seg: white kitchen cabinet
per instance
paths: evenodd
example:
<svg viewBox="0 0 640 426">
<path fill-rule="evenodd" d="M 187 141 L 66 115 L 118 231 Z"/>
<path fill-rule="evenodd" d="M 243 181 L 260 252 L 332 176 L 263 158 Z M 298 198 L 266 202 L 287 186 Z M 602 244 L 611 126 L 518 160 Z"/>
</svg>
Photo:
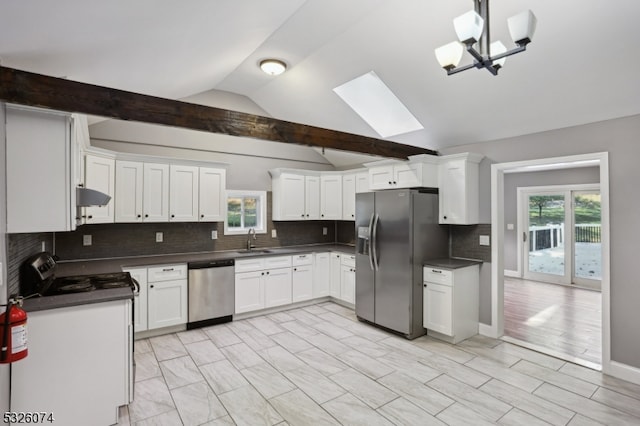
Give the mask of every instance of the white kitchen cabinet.
<svg viewBox="0 0 640 426">
<path fill-rule="evenodd" d="M 278 169 L 270 170 L 272 177 L 272 186 L 273 198 L 272 202 L 273 210 L 273 220 L 279 221 L 296 220 L 316 220 L 320 219 L 320 177 L 316 174 L 308 174 L 303 171 L 295 172 Z"/>
<path fill-rule="evenodd" d="M 344 174 L 342 182 L 342 219 L 355 221 L 355 205 L 356 183 L 356 174 Z"/>
<path fill-rule="evenodd" d="M 115 216 L 114 200 L 115 196 L 115 158 L 107 155 L 99 155 L 86 153 L 85 158 L 85 184 L 87 188 L 99 191 L 112 197 L 107 205 L 101 206 L 93 206 L 84 208 L 83 216 L 86 224 L 107 223 L 113 223 Z"/>
<path fill-rule="evenodd" d="M 11 365 L 11 392 L 9 401 L 12 411 L 29 413 L 42 411 L 53 415 L 55 422 L 45 421 L 41 423 L 75 426 L 116 424 L 118 420 L 118 407 L 130 403 L 130 375 L 132 366 L 131 299 L 30 312 L 28 317 L 29 353 L 27 357 Z"/>
<path fill-rule="evenodd" d="M 167 222 L 169 218 L 169 164 L 144 163 L 143 168 L 143 222 Z"/>
<path fill-rule="evenodd" d="M 305 190 L 304 194 L 305 204 L 305 220 L 319 220 L 321 212 L 320 199 L 320 189 L 321 185 L 319 176 L 305 176 Z"/>
<path fill-rule="evenodd" d="M 292 303 L 292 273 L 291 266 L 287 268 L 282 268 L 267 270 L 266 269 L 264 278 L 265 308 L 266 308 L 284 305 Z"/>
<path fill-rule="evenodd" d="M 198 187 L 199 173 L 199 168 L 195 166 L 175 165 L 170 165 L 169 190 L 169 222 L 194 222 L 198 221 L 198 203 L 199 191 Z"/>
<path fill-rule="evenodd" d="M 423 325 L 428 331 L 429 335 L 455 344 L 478 333 L 479 321 L 479 265 L 473 265 L 451 270 L 428 266 L 423 267 Z"/>
<path fill-rule="evenodd" d="M 115 211 L 115 222 L 142 222 L 143 202 L 143 163 L 140 162 L 116 160 L 115 165 L 116 169 L 115 174 L 115 198 L 114 203 Z"/>
<path fill-rule="evenodd" d="M 338 174 L 323 174 L 320 178 L 320 220 L 342 220 L 342 175 Z"/>
<path fill-rule="evenodd" d="M 340 299 L 346 302 L 353 304 L 355 303 L 355 256 L 343 254 L 341 257 L 340 280 Z"/>
<path fill-rule="evenodd" d="M 330 275 L 331 271 L 330 260 L 330 252 L 325 252 L 323 253 L 315 253 L 314 257 L 313 280 L 313 298 L 325 297 L 330 295 Z"/>
<path fill-rule="evenodd" d="M 298 302 L 312 299 L 314 296 L 313 276 L 314 268 L 313 262 L 314 258 L 313 254 L 302 254 L 292 256 L 292 302 Z"/>
<path fill-rule="evenodd" d="M 332 252 L 330 256 L 330 296 L 336 298 L 341 298 L 341 253 Z"/>
<path fill-rule="evenodd" d="M 441 157 L 439 168 L 439 224 L 458 224 L 462 225 L 475 224 L 479 223 L 479 163 L 484 156 L 470 153 Z"/>
<path fill-rule="evenodd" d="M 438 187 L 438 169 L 439 157 L 430 155 L 416 155 L 410 157 L 409 161 L 391 160 L 384 160 L 367 164 L 369 176 L 369 190 L 376 190 L 402 188 L 425 187 L 433 188 Z"/>
<path fill-rule="evenodd" d="M 258 257 L 247 259 L 236 259 L 235 270 L 235 314 L 253 311 L 265 308 L 279 306 L 292 303 L 292 256 L 275 256 L 271 257 Z"/>
<path fill-rule="evenodd" d="M 258 310 L 265 308 L 264 291 L 264 271 L 253 271 L 249 272 L 235 273 L 235 312 L 236 314 Z"/>
<path fill-rule="evenodd" d="M 133 317 L 134 331 L 137 332 L 146 331 L 148 328 L 148 293 L 147 289 L 148 285 L 147 280 L 147 268 L 124 268 L 123 272 L 129 272 L 131 276 L 139 285 L 139 290 L 138 294 L 134 299 L 134 319 Z"/>
<path fill-rule="evenodd" d="M 7 232 L 12 233 L 68 231 L 76 228 L 75 176 L 71 176 L 77 168 L 72 167 L 71 116 L 65 113 L 6 104 L 6 192 Z"/>
<path fill-rule="evenodd" d="M 358 172 L 356 175 L 356 193 L 362 193 L 369 192 L 370 190 L 369 177 L 369 173 L 367 172 Z"/>
<path fill-rule="evenodd" d="M 226 203 L 225 199 L 226 177 L 226 170 L 214 168 L 199 167 L 199 194 L 198 198 L 199 204 L 199 221 L 204 222 L 217 222 L 225 220 Z"/>
<path fill-rule="evenodd" d="M 187 265 L 163 265 L 165 266 L 151 267 L 147 269 L 148 295 L 148 330 L 171 326 L 175 325 L 186 324 L 188 316 L 188 300 Z"/>
</svg>

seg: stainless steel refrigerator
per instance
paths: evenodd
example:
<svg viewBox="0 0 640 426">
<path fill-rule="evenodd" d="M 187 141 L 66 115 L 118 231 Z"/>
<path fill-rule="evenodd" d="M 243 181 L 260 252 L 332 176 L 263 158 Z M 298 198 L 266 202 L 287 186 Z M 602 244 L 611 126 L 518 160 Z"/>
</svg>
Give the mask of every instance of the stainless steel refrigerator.
<svg viewBox="0 0 640 426">
<path fill-rule="evenodd" d="M 410 339 L 426 334 L 423 325 L 422 265 L 424 260 L 437 258 L 448 257 L 448 227 L 438 225 L 438 190 L 418 190 L 402 189 L 356 194 L 356 314 L 358 318 L 399 333 Z"/>
</svg>

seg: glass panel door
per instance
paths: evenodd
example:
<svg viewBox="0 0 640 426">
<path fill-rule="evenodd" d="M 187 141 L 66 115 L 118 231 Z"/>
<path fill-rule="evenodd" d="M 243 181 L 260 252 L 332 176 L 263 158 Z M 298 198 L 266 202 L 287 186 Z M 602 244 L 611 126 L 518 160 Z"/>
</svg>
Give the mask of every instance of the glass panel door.
<svg viewBox="0 0 640 426">
<path fill-rule="evenodd" d="M 576 191 L 572 192 L 573 204 L 574 230 L 574 264 L 573 283 L 588 288 L 600 290 L 601 276 L 601 199 L 599 191 Z"/>
<path fill-rule="evenodd" d="M 569 283 L 571 256 L 567 254 L 567 249 L 571 250 L 571 245 L 565 245 L 565 240 L 572 241 L 567 233 L 567 215 L 570 210 L 567 202 L 568 194 L 564 192 L 557 193 L 543 192 L 526 194 L 525 207 L 527 208 L 525 234 L 523 239 L 525 248 L 525 278 L 549 282 L 562 283 Z"/>
</svg>

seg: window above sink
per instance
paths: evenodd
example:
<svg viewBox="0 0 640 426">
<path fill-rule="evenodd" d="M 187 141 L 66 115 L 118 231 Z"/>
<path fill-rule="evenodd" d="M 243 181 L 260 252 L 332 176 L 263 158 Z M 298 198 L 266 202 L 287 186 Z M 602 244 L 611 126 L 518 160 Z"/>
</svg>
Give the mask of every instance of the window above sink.
<svg viewBox="0 0 640 426">
<path fill-rule="evenodd" d="M 267 232 L 266 206 L 267 202 L 267 196 L 266 191 L 227 190 L 226 201 L 226 213 L 224 225 L 224 235 L 236 235 L 247 234 L 253 228 L 257 234 L 263 234 Z"/>
</svg>

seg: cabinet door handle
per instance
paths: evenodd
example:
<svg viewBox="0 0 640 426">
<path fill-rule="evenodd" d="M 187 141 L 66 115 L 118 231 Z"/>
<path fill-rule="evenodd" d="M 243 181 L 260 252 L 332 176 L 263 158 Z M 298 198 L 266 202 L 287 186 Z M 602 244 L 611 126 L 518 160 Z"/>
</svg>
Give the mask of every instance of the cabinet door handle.
<svg viewBox="0 0 640 426">
<path fill-rule="evenodd" d="M 300 216 L 304 218 L 306 216 L 304 214 L 300 214 L 302 215 Z"/>
<path fill-rule="evenodd" d="M 173 214 L 172 213 L 171 218 L 175 218 L 175 215 Z"/>
<path fill-rule="evenodd" d="M 269 275 L 269 273 L 271 272 L 267 271 L 266 274 Z"/>
<path fill-rule="evenodd" d="M 141 218 L 141 215 L 139 214 L 138 213 L 137 218 Z"/>
<path fill-rule="evenodd" d="M 264 276 L 266 274 L 263 272 L 260 274 Z"/>
<path fill-rule="evenodd" d="M 427 285 L 426 283 L 422 285 L 424 286 L 422 287 L 425 287 L 426 289 Z"/>
<path fill-rule="evenodd" d="M 442 217 L 444 218 L 442 219 L 445 219 L 446 221 L 447 217 L 446 215 Z"/>
<path fill-rule="evenodd" d="M 293 270 L 294 272 L 297 271 L 297 268 L 294 268 Z"/>
<path fill-rule="evenodd" d="M 150 288 L 154 288 L 154 285 L 152 284 L 151 283 Z"/>
<path fill-rule="evenodd" d="M 393 183 L 390 181 L 387 183 L 390 185 Z"/>
<path fill-rule="evenodd" d="M 148 218 L 150 216 L 147 214 L 145 214 L 145 218 Z"/>
<path fill-rule="evenodd" d="M 433 274 L 434 273 L 438 273 L 441 274 L 442 272 L 443 271 L 439 270 L 432 269 Z"/>
<path fill-rule="evenodd" d="M 324 214 L 321 214 L 321 217 L 324 217 Z"/>
<path fill-rule="evenodd" d="M 395 181 L 393 181 L 394 186 L 396 184 L 398 183 Z"/>
<path fill-rule="evenodd" d="M 92 217 L 94 216 L 90 215 L 89 214 L 88 219 L 92 219 Z"/>
<path fill-rule="evenodd" d="M 306 214 L 306 217 L 309 217 L 309 214 Z"/>
<path fill-rule="evenodd" d="M 199 217 L 204 218 L 204 214 L 200 214 L 202 215 Z"/>
</svg>

